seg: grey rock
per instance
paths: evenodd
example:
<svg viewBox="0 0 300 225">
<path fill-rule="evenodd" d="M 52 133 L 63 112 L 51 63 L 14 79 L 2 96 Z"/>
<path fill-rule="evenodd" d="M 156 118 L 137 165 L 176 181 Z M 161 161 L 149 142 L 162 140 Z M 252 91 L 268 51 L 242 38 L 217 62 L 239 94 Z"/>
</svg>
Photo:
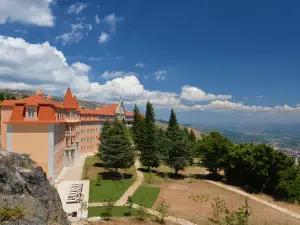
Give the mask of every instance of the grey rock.
<svg viewBox="0 0 300 225">
<path fill-rule="evenodd" d="M 18 206 L 24 210 L 26 215 L 24 218 L 12 221 L 6 221 L 2 224 L 9 225 L 68 225 L 70 224 L 68 220 L 67 215 L 63 210 L 61 201 L 57 191 L 48 181 L 45 173 L 40 166 L 37 165 L 30 157 L 15 153 L 12 153 L 0 150 L 0 208 L 7 207 L 11 208 Z"/>
</svg>

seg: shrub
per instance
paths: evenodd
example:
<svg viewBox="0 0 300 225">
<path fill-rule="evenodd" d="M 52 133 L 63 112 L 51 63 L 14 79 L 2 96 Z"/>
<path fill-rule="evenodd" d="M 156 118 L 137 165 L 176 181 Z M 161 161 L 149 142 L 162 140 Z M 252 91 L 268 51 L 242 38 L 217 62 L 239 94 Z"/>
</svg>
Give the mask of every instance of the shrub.
<svg viewBox="0 0 300 225">
<path fill-rule="evenodd" d="M 132 212 L 131 213 L 133 206 L 133 200 L 131 196 L 128 196 L 127 203 L 126 201 L 127 211 L 125 212 L 125 216 L 130 216 Z"/>
<path fill-rule="evenodd" d="M 138 205 L 137 212 L 137 218 L 141 220 L 145 220 L 148 216 L 146 207 L 144 206 L 142 202 Z"/>
<path fill-rule="evenodd" d="M 115 206 L 115 202 L 112 199 L 112 198 L 109 199 L 104 202 L 104 211 L 105 212 L 101 213 L 101 216 L 105 218 L 107 220 L 109 220 L 112 216 L 112 211 Z"/>
<path fill-rule="evenodd" d="M 169 213 L 169 211 L 170 205 L 168 204 L 167 203 L 165 198 L 162 198 L 157 204 L 156 209 L 159 213 L 159 217 L 157 218 L 159 223 L 162 224 L 165 222 L 164 219 Z"/>
<path fill-rule="evenodd" d="M 24 210 L 19 206 L 15 206 L 14 208 L 6 207 L 0 209 L 0 222 L 8 221 L 12 221 L 17 220 L 23 218 L 26 214 Z"/>
</svg>

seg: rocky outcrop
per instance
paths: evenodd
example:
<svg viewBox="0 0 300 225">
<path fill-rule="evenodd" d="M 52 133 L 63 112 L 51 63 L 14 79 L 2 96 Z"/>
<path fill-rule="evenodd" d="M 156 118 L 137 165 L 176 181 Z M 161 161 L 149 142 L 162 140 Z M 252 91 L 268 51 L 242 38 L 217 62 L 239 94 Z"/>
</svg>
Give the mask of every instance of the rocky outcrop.
<svg viewBox="0 0 300 225">
<path fill-rule="evenodd" d="M 4 151 L 0 150 L 0 208 L 13 208 L 17 206 L 23 210 L 25 215 L 21 218 L 17 219 L 15 218 L 5 222 L 2 224 L 9 225 L 65 225 L 69 224 L 66 213 L 63 210 L 61 201 L 57 191 L 48 181 L 44 172 L 40 166 L 37 166 L 35 162 L 31 160 L 29 156 Z"/>
</svg>

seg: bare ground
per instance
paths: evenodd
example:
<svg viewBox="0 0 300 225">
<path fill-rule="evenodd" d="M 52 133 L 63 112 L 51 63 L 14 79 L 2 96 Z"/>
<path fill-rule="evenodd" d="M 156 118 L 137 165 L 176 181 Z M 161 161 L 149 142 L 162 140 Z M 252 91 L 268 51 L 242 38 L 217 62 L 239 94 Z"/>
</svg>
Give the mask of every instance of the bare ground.
<svg viewBox="0 0 300 225">
<path fill-rule="evenodd" d="M 160 185 L 161 189 L 160 194 L 157 200 L 164 197 L 171 206 L 170 209 L 172 217 L 173 216 L 185 219 L 198 224 L 206 225 L 211 224 L 207 218 L 212 216 L 212 209 L 211 204 L 214 197 L 219 197 L 224 200 L 229 210 L 237 210 L 244 202 L 245 198 L 240 195 L 201 180 L 196 180 L 191 183 L 184 181 L 176 181 L 172 181 L 164 182 Z M 251 225 L 269 224 L 270 225 L 293 225 L 300 224 L 300 221 L 281 212 L 264 205 L 253 200 L 249 199 L 248 201 L 251 207 L 251 214 L 249 221 Z M 192 199 L 198 195 L 202 200 L 198 201 Z M 294 205 L 293 208 L 300 206 Z M 207 198 L 207 201 L 203 200 Z"/>
</svg>

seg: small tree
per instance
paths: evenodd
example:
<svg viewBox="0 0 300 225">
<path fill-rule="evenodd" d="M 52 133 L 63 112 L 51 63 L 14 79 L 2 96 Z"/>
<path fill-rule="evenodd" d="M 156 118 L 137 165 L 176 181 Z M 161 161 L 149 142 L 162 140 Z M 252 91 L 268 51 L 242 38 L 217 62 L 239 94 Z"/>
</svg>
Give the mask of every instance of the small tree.
<svg viewBox="0 0 300 225">
<path fill-rule="evenodd" d="M 81 218 L 82 220 L 82 216 L 83 212 L 87 210 L 88 208 L 87 200 L 86 202 L 84 199 L 84 195 L 81 195 L 80 200 L 79 204 L 80 202 L 80 208 L 79 209 L 81 213 Z"/>
<path fill-rule="evenodd" d="M 101 213 L 101 216 L 105 218 L 107 220 L 109 220 L 112 216 L 112 210 L 113 210 L 115 206 L 115 202 L 111 199 L 113 198 L 109 198 L 109 199 L 105 201 L 103 207 L 104 205 L 104 212 Z"/>
<path fill-rule="evenodd" d="M 126 203 L 127 209 L 126 215 L 130 216 L 132 213 L 133 204 L 133 200 L 131 196 L 128 196 Z"/>
<path fill-rule="evenodd" d="M 157 218 L 159 223 L 162 224 L 165 222 L 164 219 L 167 215 L 168 217 L 170 205 L 168 204 L 167 203 L 165 198 L 162 198 L 157 204 L 156 209 L 159 213 L 159 217 Z"/>
<path fill-rule="evenodd" d="M 101 174 L 98 174 L 97 177 L 97 184 L 98 186 L 102 186 L 102 181 L 103 179 Z"/>
<path fill-rule="evenodd" d="M 223 214 L 224 214 L 226 210 L 226 206 L 223 200 L 218 197 L 217 197 L 213 199 L 212 205 L 213 213 L 213 217 L 211 218 L 209 218 L 209 220 L 217 224 L 222 224 L 223 218 Z"/>
<path fill-rule="evenodd" d="M 236 215 L 237 223 L 239 225 L 248 225 L 249 215 L 250 217 L 251 213 L 250 207 L 248 203 L 248 199 L 246 197 L 244 205 L 241 206 L 235 214 Z"/>
<path fill-rule="evenodd" d="M 144 202 L 140 202 L 140 203 L 137 208 L 137 218 L 141 220 L 143 220 L 147 219 L 148 215 L 147 210 L 143 203 Z"/>
</svg>

